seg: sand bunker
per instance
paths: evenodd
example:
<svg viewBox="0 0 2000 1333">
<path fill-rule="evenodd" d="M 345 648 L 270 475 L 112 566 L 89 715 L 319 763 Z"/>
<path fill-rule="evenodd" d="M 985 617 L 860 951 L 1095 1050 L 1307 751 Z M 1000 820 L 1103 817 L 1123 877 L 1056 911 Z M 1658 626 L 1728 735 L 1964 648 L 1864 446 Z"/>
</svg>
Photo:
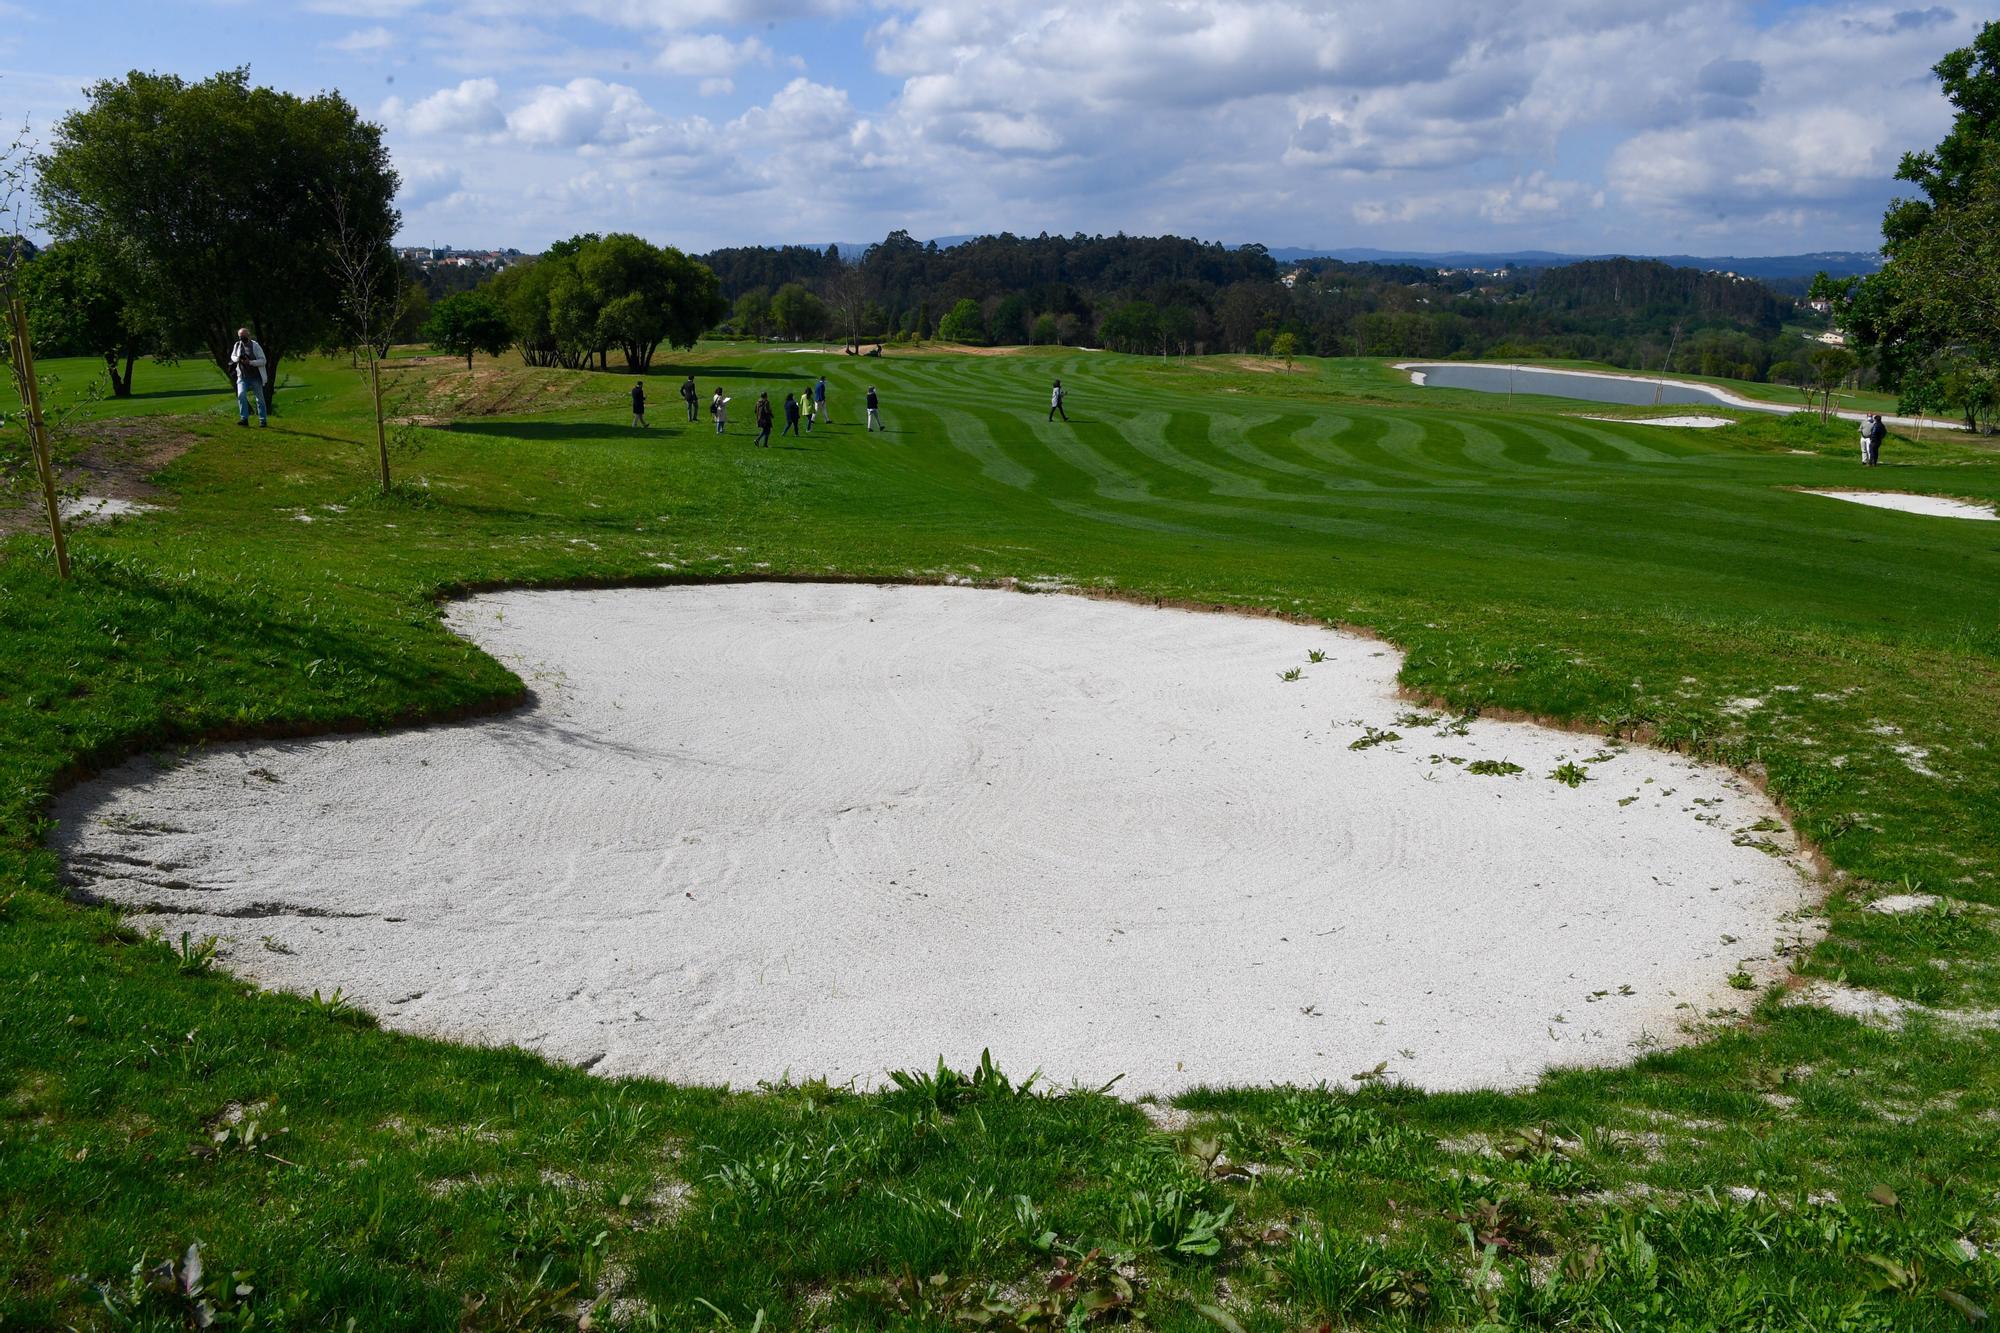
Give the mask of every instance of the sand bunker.
<svg viewBox="0 0 2000 1333">
<path fill-rule="evenodd" d="M 1991 506 L 1945 497 L 1893 492 L 1836 490 L 1807 490 L 1802 493 L 1839 499 L 1869 506 L 1923 515 L 1989 521 L 2000 520 L 2000 514 Z"/>
<path fill-rule="evenodd" d="M 1736 424 L 1732 419 L 1699 415 L 1682 415 L 1646 418 L 1633 418 L 1602 415 L 1582 415 L 1580 419 L 1669 427 L 1700 429 L 1713 429 L 1726 427 Z"/>
<path fill-rule="evenodd" d="M 604 1072 L 745 1085 L 786 1075 L 876 1084 L 890 1067 L 974 1062 L 984 1046 L 1010 1071 L 1164 1093 L 1201 1083 L 1334 1082 L 1374 1069 L 1433 1088 L 1521 1084 L 1554 1065 L 1624 1061 L 1716 1007 L 1747 1007 L 1728 974 L 1776 975 L 1771 946 L 1808 888 L 1770 805 L 1730 775 L 1671 756 L 1521 724 L 1412 720 L 1392 694 L 1398 655 L 1366 639 L 1264 619 L 971 588 L 765 584 L 479 596 L 452 609 L 451 622 L 530 680 L 536 702 L 511 716 L 395 734 L 211 747 L 181 762 L 142 759 L 64 796 L 58 840 L 78 893 L 160 913 L 138 924 L 224 936 L 227 966 L 270 986 L 343 993 L 396 1029 L 530 1048 Z M 1574 789 L 1546 776 L 1567 761 L 1591 775 Z M 1520 765 L 1514 776 L 1470 771 L 1480 759 Z"/>
</svg>

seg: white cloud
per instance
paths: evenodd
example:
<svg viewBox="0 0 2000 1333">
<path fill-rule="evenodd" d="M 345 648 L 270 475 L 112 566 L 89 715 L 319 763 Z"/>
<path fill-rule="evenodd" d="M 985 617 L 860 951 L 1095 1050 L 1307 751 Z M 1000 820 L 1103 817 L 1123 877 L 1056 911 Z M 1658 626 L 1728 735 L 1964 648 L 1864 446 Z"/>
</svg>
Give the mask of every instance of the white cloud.
<svg viewBox="0 0 2000 1333">
<path fill-rule="evenodd" d="M 381 116 L 392 126 L 418 136 L 443 136 L 474 135 L 498 131 L 506 122 L 500 106 L 500 87 L 493 78 L 467 79 L 453 88 L 443 89 L 411 104 L 392 97 L 381 108 Z"/>
<path fill-rule="evenodd" d="M 1890 0 L 1813 0 L 1788 12 L 1737 2 L 1702 7 L 1672 0 L 1202 0 L 576 0 L 556 13 L 539 0 L 434 0 L 418 22 L 432 59 L 479 77 L 383 114 L 428 153 L 453 134 L 484 163 L 465 178 L 504 180 L 553 236 L 576 228 L 552 210 L 629 210 L 589 224 L 635 226 L 659 214 L 659 190 L 672 183 L 675 216 L 706 231 L 702 243 L 912 231 L 1151 229 L 1268 242 L 1462 247 L 1504 231 L 1517 243 L 1592 250 L 1672 249 L 1697 234 L 1729 236 L 1731 250 L 1869 244 L 1900 152 L 1935 141 L 1949 118 L 1928 67 L 2000 11 L 2000 0 L 1948 0 L 1952 8 L 1900 9 Z M 871 16 L 861 51 L 841 27 L 788 24 L 833 13 Z M 772 69 L 791 80 L 758 104 L 743 105 Z M 831 73 L 867 60 L 874 75 L 849 84 Z M 810 153 L 815 190 L 798 191 L 800 150 Z"/>
<path fill-rule="evenodd" d="M 396 39 L 386 27 L 378 25 L 369 28 L 352 31 L 332 43 L 333 48 L 348 54 L 370 56 L 385 54 L 396 46 Z"/>
<path fill-rule="evenodd" d="M 532 147 L 574 148 L 613 148 L 628 145 L 660 127 L 660 119 L 633 87 L 585 77 L 570 80 L 565 86 L 539 86 L 525 103 L 506 115 L 506 127 L 518 142 Z"/>
<path fill-rule="evenodd" d="M 665 44 L 655 62 L 661 69 L 671 73 L 693 77 L 725 78 L 744 65 L 754 62 L 768 65 L 772 59 L 771 49 L 753 35 L 735 43 L 717 33 L 674 37 Z"/>
</svg>

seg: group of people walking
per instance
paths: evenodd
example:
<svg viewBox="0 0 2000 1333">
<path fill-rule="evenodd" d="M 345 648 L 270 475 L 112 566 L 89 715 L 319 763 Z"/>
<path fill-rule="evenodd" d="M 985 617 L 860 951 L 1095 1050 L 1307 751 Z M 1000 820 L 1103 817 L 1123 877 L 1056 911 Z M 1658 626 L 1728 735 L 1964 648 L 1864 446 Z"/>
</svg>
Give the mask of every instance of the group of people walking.
<svg viewBox="0 0 2000 1333">
<path fill-rule="evenodd" d="M 824 376 L 797 394 L 784 393 L 781 409 L 772 407 L 768 391 L 760 392 L 753 411 L 757 431 L 754 444 L 769 448 L 771 431 L 781 410 L 785 424 L 781 435 L 799 435 L 813 431 L 821 420 L 830 421 L 827 405 L 827 382 Z M 728 422 L 728 404 L 733 400 L 718 386 L 709 402 L 709 413 L 717 434 L 725 433 Z M 879 394 L 872 384 L 865 390 L 865 431 L 888 430 L 881 420 Z M 688 375 L 679 389 L 691 423 L 697 420 L 699 393 L 693 373 Z M 634 428 L 645 428 L 645 388 L 642 380 L 634 382 L 630 392 Z M 1059 378 L 1052 385 L 1049 420 L 1069 421 L 1064 406 L 1066 392 Z"/>
<path fill-rule="evenodd" d="M 781 434 L 798 436 L 812 431 L 821 421 L 831 422 L 827 404 L 828 386 L 824 375 L 796 395 L 784 393 L 781 408 L 773 408 L 768 391 L 759 393 L 752 413 L 757 429 L 755 445 L 769 448 L 771 433 L 781 409 L 785 424 Z M 732 399 L 718 386 L 709 401 L 709 413 L 717 434 L 725 434 L 728 423 L 728 406 Z M 879 395 L 872 384 L 865 393 L 866 431 L 887 430 L 881 419 Z M 696 422 L 700 396 L 694 376 L 690 373 L 679 388 L 689 422 Z M 645 387 L 642 379 L 634 383 L 630 392 L 634 428 L 645 428 Z"/>
</svg>

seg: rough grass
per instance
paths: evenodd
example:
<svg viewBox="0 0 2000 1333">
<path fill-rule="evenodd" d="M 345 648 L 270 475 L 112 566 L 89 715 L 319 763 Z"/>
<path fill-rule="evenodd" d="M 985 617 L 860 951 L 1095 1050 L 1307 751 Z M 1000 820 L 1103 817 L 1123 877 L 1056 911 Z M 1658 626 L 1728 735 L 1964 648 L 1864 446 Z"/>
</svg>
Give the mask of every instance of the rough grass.
<svg viewBox="0 0 2000 1333">
<path fill-rule="evenodd" d="M 870 360 L 705 350 L 654 375 L 654 431 L 626 428 L 625 379 L 480 363 L 494 391 L 554 409 L 510 417 L 453 406 L 449 427 L 403 430 L 393 493 L 374 494 L 359 378 L 340 364 L 296 362 L 270 431 L 243 432 L 202 368 L 140 370 L 141 399 L 90 414 L 173 412 L 197 442 L 159 477 L 169 511 L 76 534 L 77 580 L 60 588 L 31 534 L 0 551 L 0 1327 L 195 1327 L 201 1307 L 260 1328 L 520 1328 L 661 1327 L 1002 1328 L 1146 1322 L 1162 1329 L 1302 1327 L 1951 1329 L 2000 1297 L 2000 1062 L 1994 1029 L 1949 1017 L 2000 1005 L 1992 908 L 2000 902 L 2000 632 L 1993 615 L 2000 546 L 1988 527 L 1838 505 L 1786 489 L 1855 483 L 1848 427 L 1767 421 L 1704 433 L 1649 430 L 1402 386 L 1379 362 L 1301 362 L 1291 375 L 1078 353 Z M 433 598 L 456 587 L 770 574 L 1041 579 L 1365 625 L 1407 650 L 1406 686 L 1455 709 L 1511 710 L 1677 746 L 1751 770 L 1788 804 L 1832 867 L 1825 943 L 1790 958 L 1797 980 L 1862 985 L 1939 1010 L 1892 1031 L 1750 993 L 1705 1043 L 1509 1093 L 1421 1096 L 1362 1070 L 1326 1069 L 1324 1090 L 1204 1090 L 1155 1119 L 1098 1092 L 1018 1088 L 972 1071 L 979 1052 L 909 1051 L 906 1087 L 865 1098 L 818 1086 L 735 1093 L 593 1078 L 528 1057 L 386 1035 L 336 999 L 259 995 L 205 966 L 200 947 L 65 901 L 42 812 L 62 781 L 137 750 L 236 734 L 392 724 L 504 704 L 520 682 L 439 626 Z M 766 452 L 683 423 L 673 386 L 691 365 L 706 392 L 796 389 L 826 369 L 835 425 Z M 1991 456 L 1965 442 L 1891 443 L 1873 486 L 2000 497 Z M 1885 891 L 1943 893 L 1944 911 L 1888 918 L 1863 906 Z M 879 386 L 889 434 L 860 432 L 864 383 Z M 1052 376 L 1070 386 L 1070 427 L 1044 421 Z"/>
</svg>

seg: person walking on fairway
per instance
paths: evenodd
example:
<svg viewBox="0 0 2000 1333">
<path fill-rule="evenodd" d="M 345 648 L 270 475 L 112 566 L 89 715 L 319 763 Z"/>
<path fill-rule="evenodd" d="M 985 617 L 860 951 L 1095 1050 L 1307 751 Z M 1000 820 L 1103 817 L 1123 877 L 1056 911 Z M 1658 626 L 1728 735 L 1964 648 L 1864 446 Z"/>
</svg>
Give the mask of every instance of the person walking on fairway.
<svg viewBox="0 0 2000 1333">
<path fill-rule="evenodd" d="M 1881 445 L 1887 433 L 1882 417 L 1878 414 L 1871 414 L 1862 421 L 1860 429 L 1860 440 L 1864 466 L 1878 466 Z"/>
<path fill-rule="evenodd" d="M 715 425 L 715 432 L 719 435 L 724 434 L 727 422 L 727 399 L 719 387 L 715 392 L 710 404 L 710 412 Z"/>
<path fill-rule="evenodd" d="M 1063 406 L 1066 393 L 1061 383 L 1060 379 L 1056 379 L 1052 387 L 1049 420 L 1053 422 L 1060 413 L 1063 421 L 1067 422 L 1067 416 Z"/>
<path fill-rule="evenodd" d="M 774 419 L 773 410 L 768 398 L 768 392 L 760 393 L 754 408 L 754 419 L 758 429 L 754 443 L 761 447 L 769 447 L 770 435 Z"/>
<path fill-rule="evenodd" d="M 693 423 L 697 418 L 698 392 L 694 377 L 689 374 L 680 389 L 680 395 L 685 402 L 688 422 Z"/>
<path fill-rule="evenodd" d="M 236 384 L 236 395 L 239 412 L 239 426 L 248 426 L 249 400 L 255 399 L 260 428 L 268 425 L 268 387 L 265 381 L 266 356 L 260 344 L 250 337 L 248 328 L 240 328 L 229 358 Z"/>
<path fill-rule="evenodd" d="M 879 403 L 878 396 L 875 388 L 871 385 L 867 389 L 865 398 L 866 408 L 866 430 L 884 430 L 878 413 Z"/>
<path fill-rule="evenodd" d="M 784 397 L 783 406 L 785 424 L 781 435 L 791 435 L 796 436 L 800 434 L 799 427 L 801 412 L 799 404 L 791 393 L 787 392 Z"/>
<path fill-rule="evenodd" d="M 645 392 L 643 382 L 634 382 L 631 391 L 631 401 L 634 427 L 644 429 L 647 424 L 645 418 Z"/>
<path fill-rule="evenodd" d="M 815 419 L 826 418 L 826 405 L 827 383 L 823 374 L 814 385 Z"/>
<path fill-rule="evenodd" d="M 817 416 L 812 396 L 812 386 L 809 385 L 799 393 L 799 402 L 805 430 L 810 433 L 816 424 Z"/>
</svg>

